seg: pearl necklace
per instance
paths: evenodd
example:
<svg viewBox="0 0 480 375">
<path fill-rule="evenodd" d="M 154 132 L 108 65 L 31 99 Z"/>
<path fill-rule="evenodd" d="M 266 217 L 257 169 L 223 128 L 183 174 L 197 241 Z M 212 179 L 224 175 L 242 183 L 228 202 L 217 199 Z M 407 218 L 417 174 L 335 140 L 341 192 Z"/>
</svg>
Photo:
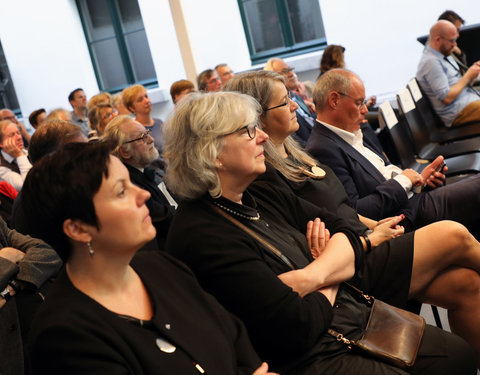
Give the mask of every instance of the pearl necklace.
<svg viewBox="0 0 480 375">
<path fill-rule="evenodd" d="M 213 201 L 214 204 L 225 211 L 238 216 L 239 217 L 252 221 L 256 221 L 260 219 L 260 214 L 257 212 L 256 216 L 250 216 L 240 213 L 229 208 L 225 206 L 224 206 L 216 201 Z"/>
</svg>

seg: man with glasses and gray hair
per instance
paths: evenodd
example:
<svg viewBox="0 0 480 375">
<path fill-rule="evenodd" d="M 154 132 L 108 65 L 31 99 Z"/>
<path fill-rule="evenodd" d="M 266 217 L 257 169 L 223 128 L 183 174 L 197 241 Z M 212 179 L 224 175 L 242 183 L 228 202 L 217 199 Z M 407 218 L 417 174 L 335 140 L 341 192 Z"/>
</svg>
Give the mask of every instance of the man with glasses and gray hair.
<svg viewBox="0 0 480 375">
<path fill-rule="evenodd" d="M 442 187 L 445 178 L 443 157 L 439 156 L 420 173 L 410 169 L 403 169 L 391 164 L 374 141 L 375 134 L 369 133 L 363 122 L 367 111 L 364 85 L 358 76 L 348 70 L 335 69 L 327 72 L 318 79 L 314 90 L 313 97 L 317 111 L 317 121 L 305 149 L 315 158 L 331 168 L 342 183 L 349 197 L 351 206 L 363 216 L 378 220 L 391 216 L 404 215 L 405 219 L 400 224 L 407 230 L 416 229 L 439 220 L 453 220 L 464 224 L 476 238 L 480 239 L 480 174 Z"/>
<path fill-rule="evenodd" d="M 152 218 L 152 222 L 157 231 L 157 238 L 158 249 L 162 250 L 171 220 L 177 206 L 177 202 L 167 189 L 158 170 L 150 165 L 159 158 L 159 154 L 149 130 L 146 130 L 144 126 L 127 115 L 120 115 L 109 122 L 105 129 L 103 140 L 112 142 L 116 145 L 114 154 L 123 162 L 129 172 L 131 181 L 136 185 L 150 192 L 151 196 L 146 203 Z"/>
<path fill-rule="evenodd" d="M 470 86 L 480 74 L 480 61 L 475 62 L 472 66 L 467 69 L 463 75 L 458 64 L 451 55 L 457 46 L 458 30 L 452 22 L 440 19 L 430 30 L 429 42 L 426 46 L 418 66 L 416 77 L 420 85 L 431 102 L 434 109 L 447 127 L 459 125 L 475 121 L 480 121 L 480 93 Z"/>
</svg>

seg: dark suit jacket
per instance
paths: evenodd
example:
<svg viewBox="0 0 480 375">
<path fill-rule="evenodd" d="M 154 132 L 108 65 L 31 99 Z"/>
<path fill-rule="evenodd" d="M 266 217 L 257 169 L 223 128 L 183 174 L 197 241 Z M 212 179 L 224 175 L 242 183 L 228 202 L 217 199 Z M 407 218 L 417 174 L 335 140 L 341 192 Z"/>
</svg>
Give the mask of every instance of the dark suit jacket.
<svg viewBox="0 0 480 375">
<path fill-rule="evenodd" d="M 299 143 L 303 147 L 305 147 L 310 135 L 312 130 L 312 126 L 306 121 L 297 109 L 296 113 L 297 121 L 299 125 L 299 129 L 292 135 Z M 307 105 L 303 101 L 302 97 L 292 92 L 290 93 L 292 98 L 306 114 L 314 120 L 316 115 L 311 114 L 309 109 Z"/>
<path fill-rule="evenodd" d="M 361 154 L 341 138 L 323 125 L 317 122 L 313 129 L 306 147 L 307 151 L 318 160 L 332 168 L 337 176 L 343 184 L 353 206 L 361 215 L 377 220 L 400 213 L 404 213 L 409 200 L 403 188 L 393 179 L 386 180 L 380 172 Z M 379 155 L 388 165 L 388 161 L 378 148 L 369 138 L 364 136 L 364 145 Z M 408 216 L 415 217 L 417 205 L 409 205 Z"/>
<path fill-rule="evenodd" d="M 163 250 L 164 244 L 171 221 L 175 212 L 175 208 L 170 204 L 158 187 L 158 183 L 162 181 L 158 179 L 156 181 L 146 175 L 136 168 L 129 165 L 125 164 L 129 172 L 131 181 L 136 185 L 150 192 L 151 198 L 146 203 L 149 210 L 153 225 L 154 225 L 157 231 L 157 241 L 160 250 Z"/>
</svg>

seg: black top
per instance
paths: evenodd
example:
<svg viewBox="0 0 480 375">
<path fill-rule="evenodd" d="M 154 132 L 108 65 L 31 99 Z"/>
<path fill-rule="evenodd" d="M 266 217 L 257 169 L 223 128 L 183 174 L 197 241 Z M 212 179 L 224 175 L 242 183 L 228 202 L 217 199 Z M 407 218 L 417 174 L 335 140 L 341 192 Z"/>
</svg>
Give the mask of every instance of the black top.
<svg viewBox="0 0 480 375">
<path fill-rule="evenodd" d="M 32 366 L 34 373 L 45 374 L 200 374 L 194 364 L 199 364 L 207 374 L 250 374 L 261 364 L 249 341 L 243 325 L 224 310 L 215 299 L 204 293 L 189 270 L 181 263 L 165 254 L 151 253 L 140 253 L 134 259 L 131 264 L 143 281 L 153 302 L 154 315 L 151 321 L 141 325 L 137 319 L 122 317 L 107 309 L 74 287 L 65 272 L 60 275 L 35 320 L 31 339 L 32 357 Z M 167 352 L 173 345 L 176 349 L 171 353 Z"/>
<path fill-rule="evenodd" d="M 251 236 L 222 216 L 212 208 L 212 198 L 204 197 L 191 201 L 181 202 L 172 223 L 167 241 L 167 250 L 187 263 L 196 274 L 205 289 L 215 295 L 224 306 L 241 318 L 246 325 L 253 343 L 261 358 L 271 365 L 272 370 L 284 373 L 293 367 L 300 367 L 319 355 L 326 355 L 335 343 L 327 345 L 323 339 L 332 318 L 333 308 L 323 294 L 315 292 L 302 298 L 276 276 L 290 270 L 288 266 Z M 295 195 L 282 192 L 259 192 L 254 201 L 247 190 L 242 200 L 243 206 L 221 198 L 217 202 L 226 207 L 245 216 L 255 216 L 256 208 L 260 214 L 260 220 L 254 221 L 232 214 L 231 215 L 273 244 L 300 267 L 312 260 L 303 229 L 300 233 L 296 228 L 305 227 L 308 220 L 318 217 L 327 222 L 332 233 L 344 232 L 352 244 L 356 257 L 356 266 L 360 268 L 363 258 L 363 249 L 358 236 L 344 221 L 326 211 L 299 199 Z"/>
<path fill-rule="evenodd" d="M 397 307 L 406 308 L 410 288 L 411 274 L 413 263 L 414 233 L 410 232 L 394 239 L 386 241 L 379 245 L 370 253 L 365 256 L 365 260 L 361 269 L 357 269 L 355 277 L 350 281 L 361 289 Z M 350 205 L 348 197 L 343 186 L 332 170 L 328 166 L 317 163 L 326 173 L 324 178 L 320 179 L 309 178 L 301 182 L 295 182 L 288 179 L 269 164 L 266 163 L 267 168 L 266 172 L 258 177 L 252 184 L 256 193 L 264 190 L 267 195 L 273 190 L 283 190 L 287 192 L 294 193 L 298 196 L 319 207 L 323 207 L 345 219 L 358 235 L 364 234 L 367 227 L 359 220 L 357 212 Z"/>
</svg>

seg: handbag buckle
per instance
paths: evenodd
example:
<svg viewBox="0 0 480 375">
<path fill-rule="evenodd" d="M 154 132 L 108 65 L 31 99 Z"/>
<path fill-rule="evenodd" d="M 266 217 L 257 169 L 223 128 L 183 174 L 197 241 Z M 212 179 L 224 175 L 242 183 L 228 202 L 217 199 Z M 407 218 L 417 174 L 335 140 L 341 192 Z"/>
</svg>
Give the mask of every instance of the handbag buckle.
<svg viewBox="0 0 480 375">
<path fill-rule="evenodd" d="M 350 349 L 351 349 L 351 344 L 355 343 L 354 342 L 353 340 L 350 340 L 343 336 L 343 334 L 338 333 L 336 336 L 337 341 L 342 342 Z"/>
</svg>

